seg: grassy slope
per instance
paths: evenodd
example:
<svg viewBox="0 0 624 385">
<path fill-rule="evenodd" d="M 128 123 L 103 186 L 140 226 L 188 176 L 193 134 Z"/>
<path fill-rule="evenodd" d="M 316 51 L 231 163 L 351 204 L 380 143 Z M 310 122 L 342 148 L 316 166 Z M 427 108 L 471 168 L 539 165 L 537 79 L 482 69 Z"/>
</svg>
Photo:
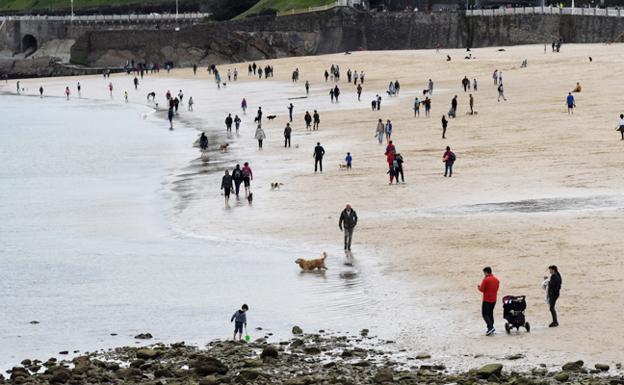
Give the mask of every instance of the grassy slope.
<svg viewBox="0 0 624 385">
<path fill-rule="evenodd" d="M 256 14 L 266 9 L 274 9 L 280 12 L 286 11 L 292 9 L 301 9 L 303 8 L 320 6 L 330 4 L 335 2 L 335 0 L 260 0 L 258 3 L 242 14 L 238 18 L 244 17 L 251 14 Z"/>
<path fill-rule="evenodd" d="M 24 10 L 35 11 L 70 9 L 70 0 L 0 0 L 0 11 L 20 11 Z M 175 0 L 74 0 L 74 6 L 77 10 L 84 7 L 91 8 L 101 6 L 124 6 L 131 5 L 160 4 L 172 4 L 173 8 L 175 5 Z"/>
</svg>

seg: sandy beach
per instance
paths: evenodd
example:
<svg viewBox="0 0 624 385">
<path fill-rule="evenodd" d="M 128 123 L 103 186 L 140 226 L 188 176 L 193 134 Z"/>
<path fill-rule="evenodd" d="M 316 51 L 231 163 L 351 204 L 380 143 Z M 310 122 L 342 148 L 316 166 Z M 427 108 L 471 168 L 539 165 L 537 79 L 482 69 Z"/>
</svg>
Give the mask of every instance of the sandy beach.
<svg viewBox="0 0 624 385">
<path fill-rule="evenodd" d="M 479 356 L 494 357 L 522 351 L 532 363 L 558 364 L 573 359 L 610 363 L 620 362 L 624 335 L 618 317 L 624 304 L 621 257 L 624 241 L 619 235 L 624 205 L 622 158 L 622 142 L 615 128 L 622 106 L 623 45 L 564 45 L 560 53 L 544 52 L 543 45 L 472 49 L 473 60 L 464 60 L 464 50 L 366 52 L 270 60 L 276 77 L 262 80 L 247 75 L 247 63 L 218 66 L 224 79 L 227 69 L 239 68 L 239 79 L 218 90 L 203 66 L 195 76 L 189 68 L 145 76 L 136 92 L 128 75 L 20 80 L 25 94 L 36 95 L 43 84 L 45 97 L 62 97 L 66 85 L 76 98 L 75 82 L 83 84 L 82 97 L 110 101 L 107 84 L 114 84 L 114 103 L 123 103 L 123 92 L 128 90 L 130 103 L 155 106 L 145 101 L 147 93 L 155 90 L 163 119 L 166 91 L 184 90 L 185 100 L 173 128 L 187 130 L 190 158 L 199 158 L 198 150 L 190 147 L 201 129 L 209 134 L 213 171 L 195 179 L 178 179 L 171 193 L 176 213 L 171 226 L 180 233 L 202 239 L 240 241 L 261 239 L 264 246 L 303 249 L 329 253 L 329 274 L 341 269 L 344 257 L 337 217 L 347 201 L 352 204 L 360 219 L 354 235 L 353 255 L 364 272 L 373 270 L 387 280 L 387 311 L 401 326 L 399 345 L 445 357 Z M 254 205 L 235 201 L 226 209 L 218 192 L 222 170 L 249 160 L 254 171 Z M 477 285 L 487 264 L 502 281 L 496 313 L 497 336 L 485 338 Z M 384 147 L 373 138 L 378 118 L 393 120 L 393 141 L 404 158 L 405 184 L 388 185 Z M 528 296 L 527 318 L 534 327 L 530 334 L 505 336 L 500 298 L 508 294 Z M 561 327 L 549 329 L 550 316 L 540 284 L 550 264 L 558 265 L 564 280 L 558 307 Z M 431 77 L 435 83 L 431 117 L 414 117 L 413 102 Z M 261 152 L 254 138 L 253 117 L 258 106 L 276 119 L 264 123 L 267 139 Z M 340 103 L 330 103 L 328 92 L 334 82 L 325 82 L 322 73 L 334 63 L 341 67 Z M 427 320 L 404 318 L 401 307 L 394 308 L 393 296 L 410 299 L 427 311 Z M 478 80 L 478 91 L 472 91 L 478 115 L 468 115 L 468 94 L 460 87 L 463 76 Z M 348 69 L 366 72 L 362 101 L 358 103 L 354 85 L 345 81 Z M 453 95 L 459 99 L 457 118 L 450 120 L 446 139 L 441 138 L 440 117 L 448 112 Z M 443 178 L 442 155 L 447 144 L 457 155 L 453 178 Z M 295 104 L 292 147 L 284 149 L 282 132 L 288 119 L 286 106 Z M 224 121 L 229 111 L 243 119 L 239 137 L 226 138 Z M 306 131 L 302 114 L 317 109 L 321 116 L 320 131 Z M 317 141 L 325 147 L 324 172 L 315 174 L 312 153 Z M 566 113 L 565 98 L 578 81 L 582 86 L 573 116 Z M 502 70 L 507 100 L 498 102 L 492 76 L 494 69 Z M 390 81 L 401 82 L 400 96 L 388 97 L 385 92 Z M 354 156 L 352 171 L 338 169 L 348 151 Z M 383 96 L 381 111 L 371 111 L 370 102 L 377 93 Z M 244 96 L 250 104 L 246 115 L 242 115 L 240 101 Z M 289 80 L 295 67 L 301 71 L 298 84 Z M 229 142 L 230 152 L 221 155 L 216 147 Z M 193 96 L 194 112 L 187 112 L 186 99 Z M 305 97 L 304 81 L 311 82 L 311 96 Z M 210 221 L 198 221 L 198 211 L 210 215 Z M 278 191 L 270 191 L 270 182 L 284 183 Z M 296 270 L 294 254 L 283 261 Z M 0 91 L 15 92 L 14 81 Z M 163 136 L 167 135 L 168 123 L 163 120 Z M 528 59 L 528 68 L 519 68 L 523 59 Z M 348 327 L 349 314 L 346 310 L 343 323 Z"/>
</svg>

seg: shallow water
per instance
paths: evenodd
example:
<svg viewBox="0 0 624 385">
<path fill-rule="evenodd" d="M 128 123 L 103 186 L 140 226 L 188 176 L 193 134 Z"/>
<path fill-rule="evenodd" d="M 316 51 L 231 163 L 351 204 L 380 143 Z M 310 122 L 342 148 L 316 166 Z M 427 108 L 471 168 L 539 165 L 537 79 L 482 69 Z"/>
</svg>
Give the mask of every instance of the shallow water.
<svg viewBox="0 0 624 385">
<path fill-rule="evenodd" d="M 319 254 L 316 245 L 292 245 L 279 240 L 279 236 L 269 240 L 226 234 L 207 234 L 203 229 L 211 222 L 213 210 L 225 210 L 217 188 L 208 196 L 198 187 L 219 176 L 212 175 L 216 164 L 201 162 L 191 145 L 198 132 L 179 123 L 173 132 L 148 107 L 86 100 L 0 96 L 0 102 L 5 107 L 0 137 L 2 148 L 0 155 L 0 235 L 0 367 L 8 367 L 26 358 L 45 359 L 63 350 L 93 350 L 134 343 L 133 335 L 149 331 L 159 340 L 170 342 L 181 340 L 202 345 L 207 339 L 228 337 L 232 329 L 228 319 L 242 302 L 250 304 L 249 321 L 252 338 L 274 332 L 273 338 L 286 337 L 295 323 L 310 331 L 318 329 L 352 332 L 368 327 L 374 333 L 391 339 L 401 333 L 403 320 L 420 318 L 421 325 L 430 322 L 425 302 L 419 302 L 399 283 L 385 282 L 378 260 L 359 257 L 374 255 L 361 249 L 354 267 L 343 266 L 338 250 L 328 249 L 332 257 L 326 274 L 301 274 L 293 259 L 300 255 L 311 256 Z M 400 306 L 404 315 L 396 318 L 396 307 Z M 184 221 L 186 217 L 195 217 L 191 224 Z M 245 203 L 240 208 L 254 209 Z"/>
</svg>

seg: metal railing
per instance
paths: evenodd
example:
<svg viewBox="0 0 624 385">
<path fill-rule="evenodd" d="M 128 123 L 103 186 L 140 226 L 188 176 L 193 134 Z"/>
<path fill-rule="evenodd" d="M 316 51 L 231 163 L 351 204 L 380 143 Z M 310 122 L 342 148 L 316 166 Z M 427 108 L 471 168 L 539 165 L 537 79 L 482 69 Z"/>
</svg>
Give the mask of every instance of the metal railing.
<svg viewBox="0 0 624 385">
<path fill-rule="evenodd" d="M 592 8 L 564 8 L 543 6 L 545 7 L 526 7 L 510 8 L 488 9 L 473 9 L 465 11 L 467 16 L 501 16 L 512 15 L 535 14 L 558 15 L 600 16 L 607 17 L 624 17 L 624 12 L 622 9 L 608 8 L 610 9 Z"/>
<path fill-rule="evenodd" d="M 334 2 L 326 5 L 314 7 L 310 7 L 297 9 L 293 9 L 278 13 L 278 16 L 283 16 L 299 14 L 307 13 L 312 12 L 319 12 L 324 11 L 338 7 L 352 7 L 357 4 L 362 4 L 362 0 L 337 0 Z"/>
<path fill-rule="evenodd" d="M 71 15 L 62 16 L 50 15 L 31 15 L 9 16 L 0 16 L 0 20 L 5 21 L 65 21 L 102 23 L 111 22 L 140 22 L 179 21 L 198 20 L 209 16 L 209 13 L 197 13 L 163 14 L 154 13 L 150 14 L 98 15 L 76 15 L 72 17 Z"/>
</svg>

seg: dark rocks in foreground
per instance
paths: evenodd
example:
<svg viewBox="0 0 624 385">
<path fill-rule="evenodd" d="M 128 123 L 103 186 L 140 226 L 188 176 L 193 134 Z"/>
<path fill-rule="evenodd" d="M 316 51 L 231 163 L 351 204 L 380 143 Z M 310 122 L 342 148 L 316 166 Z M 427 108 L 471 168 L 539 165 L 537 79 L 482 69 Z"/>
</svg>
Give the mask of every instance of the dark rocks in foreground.
<svg viewBox="0 0 624 385">
<path fill-rule="evenodd" d="M 596 375 L 585 368 L 582 360 L 565 364 L 559 372 L 548 372 L 543 366 L 526 373 L 506 372 L 501 363 L 492 363 L 464 373 L 451 374 L 440 364 L 415 364 L 414 358 L 407 364 L 386 348 L 386 342 L 370 338 L 362 345 L 362 337 L 324 336 L 317 334 L 297 334 L 297 338 L 274 344 L 261 340 L 251 343 L 215 340 L 202 349 L 179 343 L 167 345 L 161 343 L 146 347 L 122 347 L 107 352 L 85 355 L 62 361 L 50 359 L 44 363 L 37 360 L 24 359 L 21 366 L 11 369 L 9 379 L 0 378 L 0 384 L 67 384 L 71 385 L 110 384 L 179 385 L 183 384 L 204 385 L 233 384 L 266 385 L 355 385 L 359 384 L 442 385 L 452 384 L 461 385 L 555 385 L 560 383 L 586 385 L 624 385 L 624 377 Z M 609 365 L 597 364 L 592 372 L 609 371 Z M 420 359 L 431 358 L 428 354 L 420 353 Z"/>
</svg>

